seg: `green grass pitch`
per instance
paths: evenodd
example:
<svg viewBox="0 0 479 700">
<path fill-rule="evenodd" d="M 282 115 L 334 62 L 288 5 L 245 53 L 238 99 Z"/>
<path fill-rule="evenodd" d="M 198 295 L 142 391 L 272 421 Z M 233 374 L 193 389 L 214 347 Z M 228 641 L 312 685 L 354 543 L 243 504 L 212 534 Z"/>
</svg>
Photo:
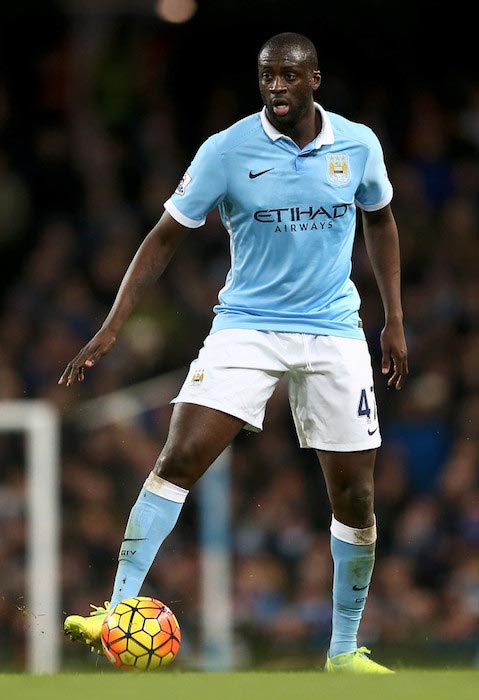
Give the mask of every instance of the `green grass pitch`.
<svg viewBox="0 0 479 700">
<path fill-rule="evenodd" d="M 54 676 L 33 676 L 14 674 L 0 674 L 0 698 L 12 700 L 129 700 L 169 699 L 176 700 L 460 700 L 479 700 L 479 671 L 470 670 L 418 671 L 409 670 L 399 671 L 395 676 L 340 676 L 328 675 L 318 671 L 211 673 L 172 671 L 160 671 L 148 674 L 117 672 L 78 674 L 61 674 Z"/>
</svg>

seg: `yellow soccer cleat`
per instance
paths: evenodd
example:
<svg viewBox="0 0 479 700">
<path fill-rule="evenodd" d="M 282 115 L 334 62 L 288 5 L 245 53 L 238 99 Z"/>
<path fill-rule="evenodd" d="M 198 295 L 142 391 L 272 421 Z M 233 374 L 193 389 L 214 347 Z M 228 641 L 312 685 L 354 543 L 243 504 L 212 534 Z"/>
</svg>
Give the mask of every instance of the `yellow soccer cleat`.
<svg viewBox="0 0 479 700">
<path fill-rule="evenodd" d="M 103 622 L 109 610 L 110 605 L 109 602 L 105 602 L 103 607 L 99 606 L 91 605 L 93 609 L 89 616 L 85 617 L 77 615 L 71 615 L 66 618 L 64 624 L 64 632 L 74 641 L 79 641 L 89 646 L 92 652 L 100 654 L 104 653 L 103 647 L 101 641 L 101 630 Z"/>
<path fill-rule="evenodd" d="M 366 647 L 360 647 L 353 652 L 340 654 L 330 658 L 328 656 L 325 667 L 325 671 L 331 673 L 361 673 L 382 674 L 394 674 L 394 671 L 371 660 L 367 655 L 371 653 Z"/>
</svg>

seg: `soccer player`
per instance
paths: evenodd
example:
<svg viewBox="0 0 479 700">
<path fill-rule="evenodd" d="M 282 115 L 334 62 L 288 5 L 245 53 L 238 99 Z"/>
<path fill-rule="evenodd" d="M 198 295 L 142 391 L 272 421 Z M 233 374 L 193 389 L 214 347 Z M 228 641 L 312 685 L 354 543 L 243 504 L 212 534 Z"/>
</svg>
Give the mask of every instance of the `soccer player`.
<svg viewBox="0 0 479 700">
<path fill-rule="evenodd" d="M 174 527 L 190 489 L 243 427 L 261 431 L 266 404 L 281 376 L 288 374 L 290 403 L 300 446 L 315 449 L 321 464 L 332 509 L 331 550 L 334 563 L 332 635 L 325 668 L 331 672 L 391 673 L 368 657 L 369 650 L 357 646 L 357 632 L 371 582 L 375 553 L 376 531 L 373 498 L 373 470 L 380 437 L 370 357 L 359 314 L 360 298 L 350 276 L 357 207 L 361 209 L 367 249 L 385 310 L 385 324 L 381 335 L 382 371 L 389 387 L 400 390 L 408 370 L 400 296 L 400 261 L 397 229 L 390 205 L 392 194 L 379 141 L 369 128 L 326 110 L 313 100 L 321 81 L 315 48 L 310 39 L 292 32 L 270 37 L 258 54 L 259 88 L 265 108 L 205 140 L 155 226 L 141 244 L 124 277 L 112 307 L 100 330 L 67 366 L 58 383 L 68 386 L 84 379 L 85 369 L 93 367 L 113 346 L 122 326 L 146 287 L 156 282 L 189 229 L 201 228 L 209 212 L 217 206 L 230 239 L 231 267 L 221 292 L 211 330 L 176 397 L 167 440 L 132 509 L 122 543 L 110 606 L 138 593 L 160 545 Z M 71 615 L 65 620 L 65 633 L 101 650 L 99 636 L 106 606 L 86 617 Z"/>
</svg>

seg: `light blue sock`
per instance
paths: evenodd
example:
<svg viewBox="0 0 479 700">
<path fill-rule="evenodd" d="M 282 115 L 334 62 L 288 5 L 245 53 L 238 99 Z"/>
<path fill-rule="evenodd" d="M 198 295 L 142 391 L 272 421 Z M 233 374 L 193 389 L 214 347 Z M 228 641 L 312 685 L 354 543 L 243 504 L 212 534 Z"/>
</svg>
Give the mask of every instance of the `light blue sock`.
<svg viewBox="0 0 479 700">
<path fill-rule="evenodd" d="M 112 607 L 122 600 L 138 595 L 144 580 L 162 543 L 174 528 L 187 495 L 188 491 L 166 481 L 152 472 L 147 478 L 136 502 L 132 508 L 126 528 L 118 559 L 119 562 L 110 603 Z"/>
<path fill-rule="evenodd" d="M 375 557 L 376 525 L 362 529 L 352 528 L 341 523 L 333 517 L 331 527 L 331 549 L 334 565 L 333 590 L 333 608 L 332 635 L 328 654 L 330 658 L 336 655 L 353 651 L 357 648 L 357 635 L 371 580 Z"/>
</svg>

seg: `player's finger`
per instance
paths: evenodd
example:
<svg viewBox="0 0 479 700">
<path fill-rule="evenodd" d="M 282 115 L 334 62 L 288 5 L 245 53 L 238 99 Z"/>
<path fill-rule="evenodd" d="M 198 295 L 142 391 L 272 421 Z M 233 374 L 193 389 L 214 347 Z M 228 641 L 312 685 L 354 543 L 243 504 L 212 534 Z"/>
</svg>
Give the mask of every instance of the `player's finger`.
<svg viewBox="0 0 479 700">
<path fill-rule="evenodd" d="M 69 382 L 69 380 L 72 370 L 72 362 L 69 362 L 57 383 L 60 385 L 64 385 L 63 384 L 68 386 Z"/>
<path fill-rule="evenodd" d="M 83 361 L 77 361 L 72 363 L 72 367 L 68 381 L 66 386 L 69 386 L 75 382 L 76 379 L 79 382 L 83 382 L 85 377 L 84 368 L 86 363 Z"/>
<path fill-rule="evenodd" d="M 401 376 L 397 369 L 395 368 L 392 375 L 391 376 L 388 380 L 387 385 L 389 388 L 392 387 L 398 388 L 397 384 L 400 379 Z"/>
<path fill-rule="evenodd" d="M 58 381 L 58 385 L 61 385 L 65 383 L 66 381 L 67 372 L 68 366 L 64 371 L 60 377 Z"/>
<path fill-rule="evenodd" d="M 383 350 L 382 359 L 382 372 L 383 374 L 387 374 L 390 370 L 391 366 L 391 356 L 389 351 L 385 350 Z"/>
<path fill-rule="evenodd" d="M 68 388 L 78 378 L 81 367 L 76 359 L 68 364 L 66 369 L 64 373 L 61 378 L 63 384 L 65 384 Z"/>
<path fill-rule="evenodd" d="M 408 366 L 407 357 L 401 359 L 400 364 L 399 376 L 396 385 L 396 389 L 399 390 L 401 389 L 406 378 L 408 374 Z"/>
<path fill-rule="evenodd" d="M 405 378 L 408 372 L 407 362 L 406 358 L 399 359 L 394 358 L 394 367 L 392 376 L 389 379 L 387 383 L 388 387 L 393 387 L 397 390 L 401 389 Z"/>
<path fill-rule="evenodd" d="M 75 380 L 78 374 L 78 371 L 75 365 L 72 363 L 67 379 L 66 384 L 67 387 L 71 386 L 71 385 Z"/>
</svg>

